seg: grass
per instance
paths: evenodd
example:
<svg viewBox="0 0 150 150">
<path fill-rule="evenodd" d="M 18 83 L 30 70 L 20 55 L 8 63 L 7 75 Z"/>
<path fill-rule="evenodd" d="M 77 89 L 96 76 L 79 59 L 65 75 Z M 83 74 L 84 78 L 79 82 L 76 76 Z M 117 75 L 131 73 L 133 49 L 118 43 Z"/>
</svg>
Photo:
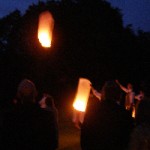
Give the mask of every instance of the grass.
<svg viewBox="0 0 150 150">
<path fill-rule="evenodd" d="M 59 110 L 59 146 L 58 150 L 81 150 L 80 145 L 80 130 L 75 127 L 72 121 L 72 114 L 73 108 L 71 107 L 66 106 L 65 108 L 64 106 L 60 109 Z"/>
</svg>

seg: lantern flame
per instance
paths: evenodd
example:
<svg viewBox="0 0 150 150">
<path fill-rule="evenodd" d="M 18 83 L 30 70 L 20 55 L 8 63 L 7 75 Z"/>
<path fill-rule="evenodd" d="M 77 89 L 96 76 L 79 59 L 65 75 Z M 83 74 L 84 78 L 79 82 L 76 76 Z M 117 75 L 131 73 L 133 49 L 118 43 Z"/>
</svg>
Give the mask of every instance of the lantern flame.
<svg viewBox="0 0 150 150">
<path fill-rule="evenodd" d="M 133 106 L 132 115 L 133 118 L 135 118 L 136 112 L 135 106 Z"/>
<path fill-rule="evenodd" d="M 54 20 L 52 14 L 48 11 L 44 11 L 46 12 L 41 13 L 39 17 L 38 32 L 38 38 L 40 42 L 43 47 L 51 47 L 52 35 L 53 30 L 54 26 Z"/>
<path fill-rule="evenodd" d="M 74 101 L 73 106 L 76 110 L 83 112 L 85 112 L 87 104 L 87 103 L 89 96 L 91 87 L 91 83 L 88 79 L 82 78 L 79 79 L 79 80 L 77 92 L 76 97 Z"/>
<path fill-rule="evenodd" d="M 81 100 L 82 99 L 77 99 L 79 100 L 75 101 L 73 105 L 75 109 L 83 112 L 85 111 L 85 104 L 83 99 Z"/>
</svg>

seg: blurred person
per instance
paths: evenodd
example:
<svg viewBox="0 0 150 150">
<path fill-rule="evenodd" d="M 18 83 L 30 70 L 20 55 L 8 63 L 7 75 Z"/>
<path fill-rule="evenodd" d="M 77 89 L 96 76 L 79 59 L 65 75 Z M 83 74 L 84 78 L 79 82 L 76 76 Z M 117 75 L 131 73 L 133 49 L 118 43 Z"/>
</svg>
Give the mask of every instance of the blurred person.
<svg viewBox="0 0 150 150">
<path fill-rule="evenodd" d="M 55 134 L 56 132 L 55 137 L 56 141 L 58 142 L 58 111 L 55 105 L 53 97 L 51 95 L 44 93 L 42 98 L 39 102 L 40 106 L 43 110 L 48 111 L 53 116 L 54 120 Z"/>
<path fill-rule="evenodd" d="M 135 95 L 135 99 L 134 97 L 135 101 L 135 106 L 134 104 L 135 110 L 135 116 L 136 118 L 137 111 L 139 104 L 141 101 L 142 100 L 144 99 L 144 92 L 145 91 L 141 90 L 140 89 L 139 94 Z"/>
<path fill-rule="evenodd" d="M 12 149 L 19 150 L 55 150 L 58 146 L 58 141 L 54 138 L 56 133 L 54 125 L 54 118 L 52 114 L 47 111 L 47 112 L 42 110 L 39 106 L 36 101 L 37 94 L 37 90 L 34 83 L 27 79 L 23 79 L 18 86 L 17 93 L 17 100 L 20 104 L 12 110 L 11 110 L 4 115 L 3 125 L 2 130 L 3 128 L 3 137 L 2 141 L 3 143 L 2 145 L 4 150 Z"/>
<path fill-rule="evenodd" d="M 81 136 L 80 141 L 82 150 L 113 150 L 111 149 L 120 150 L 125 150 L 127 147 L 130 134 L 133 127 L 133 120 L 131 116 L 127 110 L 125 110 L 125 108 L 118 104 L 118 101 L 120 97 L 120 89 L 118 85 L 113 81 L 106 81 L 101 91 L 101 101 L 95 100 L 88 101 L 87 108 L 85 114 L 84 122 L 83 123 L 81 127 Z"/>
<path fill-rule="evenodd" d="M 140 89 L 139 94 L 135 95 L 135 99 L 139 101 L 141 101 L 144 97 L 144 92 L 145 91 L 141 90 Z"/>
<path fill-rule="evenodd" d="M 135 120 L 136 121 L 136 125 L 131 135 L 129 147 L 129 150 L 150 150 L 150 87 L 149 85 L 145 85 L 145 87 L 143 89 L 144 95 L 143 99 L 139 101 L 139 104 L 137 108 L 137 112 Z"/>
<path fill-rule="evenodd" d="M 133 90 L 133 85 L 130 83 L 127 84 L 127 87 L 124 87 L 117 79 L 116 82 L 120 87 L 126 94 L 125 99 L 125 106 L 126 110 L 130 110 L 128 111 L 132 112 L 132 109 L 134 105 L 134 100 L 135 94 Z"/>
</svg>

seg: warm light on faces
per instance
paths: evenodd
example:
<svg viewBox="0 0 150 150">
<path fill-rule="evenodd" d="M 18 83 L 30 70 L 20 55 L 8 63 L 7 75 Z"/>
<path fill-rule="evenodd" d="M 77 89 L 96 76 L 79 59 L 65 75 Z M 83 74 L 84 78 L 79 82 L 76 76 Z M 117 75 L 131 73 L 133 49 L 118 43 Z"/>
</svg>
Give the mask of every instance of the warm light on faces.
<svg viewBox="0 0 150 150">
<path fill-rule="evenodd" d="M 132 84 L 128 83 L 127 88 L 129 89 L 133 89 Z"/>
</svg>

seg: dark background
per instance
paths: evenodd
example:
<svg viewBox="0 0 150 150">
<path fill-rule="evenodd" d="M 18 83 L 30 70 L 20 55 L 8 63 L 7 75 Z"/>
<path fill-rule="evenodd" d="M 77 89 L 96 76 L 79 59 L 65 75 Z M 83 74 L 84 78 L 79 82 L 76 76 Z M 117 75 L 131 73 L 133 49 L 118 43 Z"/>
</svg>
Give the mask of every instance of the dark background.
<svg viewBox="0 0 150 150">
<path fill-rule="evenodd" d="M 138 30 L 137 34 L 134 33 L 131 25 L 125 27 L 123 26 L 122 15 L 119 9 L 111 7 L 110 3 L 100 0 L 90 1 L 92 0 L 63 0 L 59 2 L 53 1 L 40 2 L 36 5 L 34 4 L 29 7 L 24 15 L 21 15 L 20 11 L 16 10 L 8 15 L 0 19 L 0 84 L 1 82 L 0 91 L 0 101 L 2 105 L 11 100 L 12 100 L 16 93 L 18 83 L 25 78 L 32 80 L 36 85 L 39 92 L 39 98 L 44 91 L 54 96 L 58 103 L 66 100 L 73 99 L 77 84 L 80 77 L 88 78 L 92 83 L 95 88 L 99 90 L 105 81 L 118 79 L 124 86 L 129 82 L 134 83 L 135 90 L 137 93 L 143 83 L 149 83 L 150 55 L 150 33 Z M 42 48 L 37 38 L 38 18 L 40 13 L 48 9 L 53 15 L 55 22 L 53 35 L 52 48 Z"/>
</svg>

